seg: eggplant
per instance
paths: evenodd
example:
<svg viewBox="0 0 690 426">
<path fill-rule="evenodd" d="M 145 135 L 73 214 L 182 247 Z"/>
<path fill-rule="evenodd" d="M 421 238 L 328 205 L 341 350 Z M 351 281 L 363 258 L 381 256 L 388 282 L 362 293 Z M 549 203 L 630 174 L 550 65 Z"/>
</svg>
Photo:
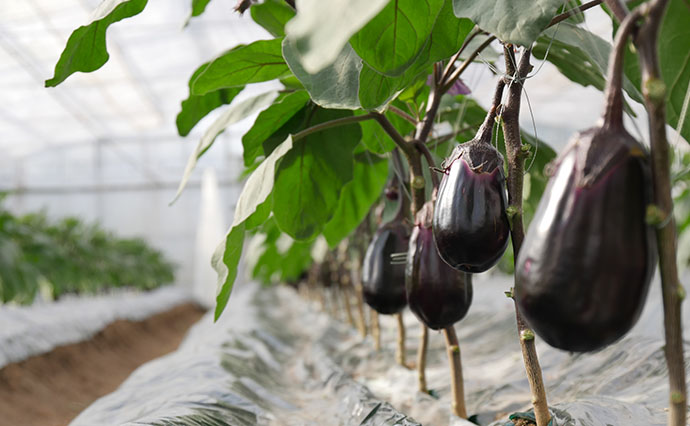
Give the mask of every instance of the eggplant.
<svg viewBox="0 0 690 426">
<path fill-rule="evenodd" d="M 429 200 L 417 215 L 415 226 L 410 237 L 405 274 L 405 280 L 408 303 L 411 310 L 420 321 L 430 328 L 436 330 L 442 329 L 452 325 L 465 317 L 471 304 L 473 292 L 470 274 L 452 268 L 441 259 L 433 239 L 432 225 L 433 203 Z"/>
<path fill-rule="evenodd" d="M 477 273 L 485 271 L 497 263 L 506 249 L 510 232 L 510 227 L 506 213 L 507 200 L 502 156 L 491 144 L 491 132 L 495 113 L 493 107 L 486 120 L 473 140 L 457 146 L 443 164 L 443 175 L 434 209 L 433 224 L 433 235 L 441 258 L 450 266 L 464 272 Z"/>
<path fill-rule="evenodd" d="M 516 299 L 521 312 L 530 326 L 551 346 L 573 352 L 596 351 L 618 340 L 634 326 L 642 311 L 656 262 L 656 245 L 652 227 L 645 222 L 646 207 L 651 200 L 651 175 L 648 157 L 643 147 L 620 126 L 604 126 L 583 131 L 575 137 L 557 160 L 555 171 L 548 184 L 523 243 L 516 266 Z"/>
<path fill-rule="evenodd" d="M 407 251 L 409 239 L 409 227 L 403 220 L 395 219 L 378 229 L 366 252 L 363 265 L 362 280 L 364 300 L 372 308 L 381 314 L 394 314 L 402 311 L 407 304 L 407 299 L 405 289 L 405 264 L 392 263 L 391 255 L 397 253 L 403 253 Z"/>
</svg>

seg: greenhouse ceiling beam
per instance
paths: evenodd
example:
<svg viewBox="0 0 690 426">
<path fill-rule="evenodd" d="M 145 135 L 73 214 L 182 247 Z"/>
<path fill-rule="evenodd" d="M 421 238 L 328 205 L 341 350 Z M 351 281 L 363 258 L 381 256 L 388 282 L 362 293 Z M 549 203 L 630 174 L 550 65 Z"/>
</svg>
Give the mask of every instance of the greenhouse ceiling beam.
<svg viewBox="0 0 690 426">
<path fill-rule="evenodd" d="M 94 185 L 77 185 L 56 187 L 48 186 L 31 186 L 11 188 L 7 187 L 0 187 L 0 191 L 9 193 L 13 195 L 45 195 L 68 194 L 94 193 L 103 192 L 136 192 L 158 190 L 177 190 L 180 181 L 170 181 L 157 184 L 146 183 L 140 184 L 116 184 Z M 217 183 L 219 187 L 229 188 L 236 187 L 239 189 L 239 183 L 234 180 L 222 180 Z M 186 188 L 201 188 L 201 181 L 195 180 L 188 183 Z"/>
</svg>

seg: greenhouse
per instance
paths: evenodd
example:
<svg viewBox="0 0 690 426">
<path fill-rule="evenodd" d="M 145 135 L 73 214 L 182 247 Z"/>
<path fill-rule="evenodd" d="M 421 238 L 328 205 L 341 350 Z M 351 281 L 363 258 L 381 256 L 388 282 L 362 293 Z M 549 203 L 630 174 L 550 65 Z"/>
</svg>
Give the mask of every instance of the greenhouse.
<svg viewBox="0 0 690 426">
<path fill-rule="evenodd" d="M 678 426 L 690 424 L 687 392 L 690 314 L 684 303 L 690 268 L 690 5 L 685 0 L 366 0 L 33 0 L 0 5 L 0 313 L 0 426 L 68 425 L 559 426 Z"/>
</svg>

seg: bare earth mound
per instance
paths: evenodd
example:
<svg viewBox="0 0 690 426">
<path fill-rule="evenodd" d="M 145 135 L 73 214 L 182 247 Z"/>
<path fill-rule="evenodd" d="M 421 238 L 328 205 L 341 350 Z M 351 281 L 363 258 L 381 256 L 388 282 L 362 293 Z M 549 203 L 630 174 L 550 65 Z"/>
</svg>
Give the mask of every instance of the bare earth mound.
<svg viewBox="0 0 690 426">
<path fill-rule="evenodd" d="M 48 426 L 65 425 L 96 399 L 113 391 L 141 364 L 173 351 L 177 348 L 189 327 L 199 320 L 204 313 L 196 304 L 187 303 L 139 322 L 120 320 L 114 322 L 87 341 L 59 347 L 48 353 L 32 357 L 20 362 L 5 366 L 0 373 L 0 426 Z"/>
</svg>

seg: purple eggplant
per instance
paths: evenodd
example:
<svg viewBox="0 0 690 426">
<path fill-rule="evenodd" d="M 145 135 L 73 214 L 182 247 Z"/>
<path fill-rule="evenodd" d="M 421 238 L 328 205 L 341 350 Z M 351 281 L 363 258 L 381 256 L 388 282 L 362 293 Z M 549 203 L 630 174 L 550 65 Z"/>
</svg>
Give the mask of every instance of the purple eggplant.
<svg viewBox="0 0 690 426">
<path fill-rule="evenodd" d="M 379 228 L 368 248 L 364 259 L 362 276 L 363 292 L 364 298 L 367 304 L 379 313 L 384 314 L 394 314 L 399 312 L 408 304 L 405 290 L 405 264 L 392 262 L 391 255 L 398 253 L 405 253 L 408 247 L 409 237 L 409 228 L 404 221 L 395 219 Z"/>
<path fill-rule="evenodd" d="M 491 128 L 484 124 L 475 139 L 456 147 L 449 158 L 444 163 L 444 175 L 441 181 L 433 217 L 433 233 L 439 253 L 442 259 L 452 267 L 464 272 L 478 273 L 485 271 L 498 262 L 507 247 L 510 228 L 505 210 L 507 203 L 502 155 L 490 144 Z"/>
<path fill-rule="evenodd" d="M 555 168 L 521 248 L 516 266 L 516 298 L 520 311 L 537 334 L 554 347 L 574 352 L 594 351 L 613 343 L 624 335 L 636 322 L 642 310 L 656 261 L 656 246 L 652 228 L 645 222 L 646 206 L 650 201 L 651 187 L 649 161 L 643 147 L 620 126 L 605 126 L 577 134 L 556 162 Z"/>
<path fill-rule="evenodd" d="M 440 258 L 433 239 L 432 225 L 433 203 L 428 201 L 417 215 L 417 219 L 410 238 L 405 279 L 409 307 L 420 321 L 430 328 L 436 330 L 442 329 L 452 325 L 463 318 L 468 312 L 472 299 L 473 294 L 471 280 L 471 274 L 456 270 L 448 265 Z"/>
</svg>

